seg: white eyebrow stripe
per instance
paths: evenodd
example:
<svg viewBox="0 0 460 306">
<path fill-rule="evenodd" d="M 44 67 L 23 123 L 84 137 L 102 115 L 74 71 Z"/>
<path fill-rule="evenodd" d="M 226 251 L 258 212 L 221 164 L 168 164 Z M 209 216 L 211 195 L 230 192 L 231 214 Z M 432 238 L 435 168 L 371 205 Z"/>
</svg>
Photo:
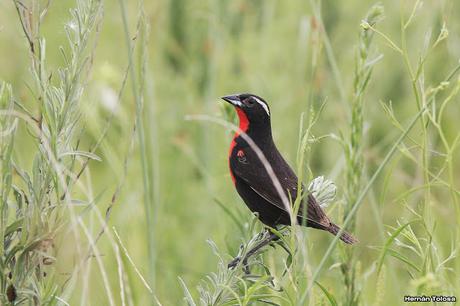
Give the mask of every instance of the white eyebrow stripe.
<svg viewBox="0 0 460 306">
<path fill-rule="evenodd" d="M 262 106 L 268 115 L 269 117 L 270 115 L 270 114 L 267 104 L 259 99 L 255 97 L 253 97 L 256 101 L 258 103 Z"/>
</svg>

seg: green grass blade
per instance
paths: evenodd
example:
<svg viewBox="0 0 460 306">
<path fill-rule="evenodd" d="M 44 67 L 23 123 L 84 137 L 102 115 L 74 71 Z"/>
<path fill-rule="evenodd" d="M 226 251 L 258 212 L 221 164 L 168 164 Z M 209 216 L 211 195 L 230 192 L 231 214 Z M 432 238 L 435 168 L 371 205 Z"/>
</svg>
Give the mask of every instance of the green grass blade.
<svg viewBox="0 0 460 306">
<path fill-rule="evenodd" d="M 323 286 L 318 282 L 315 282 L 315 283 L 321 290 L 325 295 L 329 302 L 331 306 L 336 306 L 338 305 L 336 300 L 334 296 Z"/>
<path fill-rule="evenodd" d="M 331 255 L 333 251 L 339 240 L 340 235 L 344 232 L 348 225 L 352 220 L 358 209 L 361 205 L 365 197 L 379 175 L 383 170 L 394 154 L 401 143 L 409 133 L 421 116 L 424 113 L 431 103 L 427 103 L 417 114 L 410 123 L 406 129 L 395 142 L 394 144 L 370 179 L 369 181 L 359 196 L 356 201 L 345 220 L 340 231 L 339 231 L 330 244 L 314 274 L 310 284 L 305 292 L 302 296 L 300 300 L 301 304 L 305 302 L 308 295 L 311 291 L 313 285 L 319 276 L 327 261 Z"/>
</svg>

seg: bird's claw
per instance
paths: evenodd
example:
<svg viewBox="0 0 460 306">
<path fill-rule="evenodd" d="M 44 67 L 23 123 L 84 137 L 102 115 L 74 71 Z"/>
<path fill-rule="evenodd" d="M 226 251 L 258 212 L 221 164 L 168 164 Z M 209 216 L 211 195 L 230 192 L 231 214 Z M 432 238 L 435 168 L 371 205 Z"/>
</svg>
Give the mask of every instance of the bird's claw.
<svg viewBox="0 0 460 306">
<path fill-rule="evenodd" d="M 228 269 L 232 269 L 236 267 L 237 266 L 241 259 L 239 256 L 235 257 L 228 265 Z"/>
<path fill-rule="evenodd" d="M 241 260 L 241 257 L 237 256 L 239 257 L 235 257 L 228 265 L 228 269 L 233 269 L 238 265 Z M 250 274 L 250 271 L 248 263 L 248 259 L 246 258 L 244 258 L 242 262 L 242 268 L 245 274 Z"/>
<path fill-rule="evenodd" d="M 249 275 L 250 273 L 250 271 L 247 258 L 246 257 L 243 261 L 242 266 L 243 264 L 243 270 L 246 275 Z"/>
</svg>

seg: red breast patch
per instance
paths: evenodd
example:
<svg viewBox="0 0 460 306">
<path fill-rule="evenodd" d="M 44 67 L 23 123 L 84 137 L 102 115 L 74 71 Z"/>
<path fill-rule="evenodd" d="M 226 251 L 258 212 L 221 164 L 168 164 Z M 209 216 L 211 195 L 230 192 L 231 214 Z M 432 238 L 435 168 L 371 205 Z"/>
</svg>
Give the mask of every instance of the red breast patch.
<svg viewBox="0 0 460 306">
<path fill-rule="evenodd" d="M 239 118 L 239 129 L 244 132 L 246 133 L 248 131 L 249 125 L 249 121 L 244 111 L 237 107 L 235 107 L 237 114 Z M 239 130 L 235 134 L 230 146 L 229 153 L 229 161 L 230 173 L 233 183 L 237 182 L 236 181 L 231 169 L 230 164 L 230 158 L 234 148 L 236 145 L 236 138 L 238 138 L 240 134 Z M 243 150 L 239 150 L 236 155 L 240 158 L 244 158 L 244 154 Z"/>
</svg>

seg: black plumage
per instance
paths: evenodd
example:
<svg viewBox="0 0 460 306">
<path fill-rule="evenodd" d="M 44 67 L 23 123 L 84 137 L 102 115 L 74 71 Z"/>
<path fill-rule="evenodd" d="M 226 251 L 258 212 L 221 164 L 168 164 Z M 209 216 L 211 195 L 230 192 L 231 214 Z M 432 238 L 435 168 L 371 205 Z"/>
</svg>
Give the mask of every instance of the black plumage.
<svg viewBox="0 0 460 306">
<path fill-rule="evenodd" d="M 229 167 L 237 191 L 250 210 L 258 213 L 259 219 L 265 224 L 271 227 L 291 224 L 290 216 L 264 165 L 252 148 L 240 133 L 236 133 L 229 154 Z M 263 153 L 273 170 L 288 198 L 293 204 L 298 195 L 298 178 L 292 169 L 279 152 L 272 138 L 270 118 L 270 113 L 267 103 L 261 98 L 255 95 L 247 94 L 239 94 L 223 97 L 223 99 L 235 106 L 240 120 L 240 128 L 250 137 Z M 327 231 L 333 234 L 337 234 L 340 228 L 331 221 L 313 196 L 302 186 L 301 190 L 302 199 L 297 217 L 298 223 L 314 228 Z M 344 231 L 339 239 L 351 245 L 357 241 L 353 236 Z"/>
</svg>

